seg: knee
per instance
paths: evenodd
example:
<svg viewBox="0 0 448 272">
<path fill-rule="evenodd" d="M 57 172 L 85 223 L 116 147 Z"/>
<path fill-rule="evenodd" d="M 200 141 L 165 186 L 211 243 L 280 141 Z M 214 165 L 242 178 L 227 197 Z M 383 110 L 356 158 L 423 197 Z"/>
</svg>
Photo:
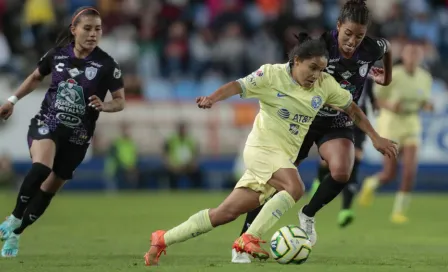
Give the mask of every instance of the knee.
<svg viewBox="0 0 448 272">
<path fill-rule="evenodd" d="M 305 192 L 305 188 L 302 182 L 299 184 L 286 184 L 286 187 L 285 185 L 284 190 L 290 194 L 290 195 L 296 202 L 302 198 Z"/>
<path fill-rule="evenodd" d="M 331 176 L 335 181 L 342 183 L 346 183 L 349 181 L 351 174 L 351 168 L 341 164 L 336 164 L 338 165 L 334 165 L 330 166 L 330 170 Z"/>
</svg>

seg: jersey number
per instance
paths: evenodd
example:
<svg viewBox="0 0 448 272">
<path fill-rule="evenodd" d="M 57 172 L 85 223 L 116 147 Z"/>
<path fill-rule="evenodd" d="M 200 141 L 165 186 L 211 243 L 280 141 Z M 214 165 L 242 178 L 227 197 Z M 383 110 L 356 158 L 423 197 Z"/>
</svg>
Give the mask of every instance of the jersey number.
<svg viewBox="0 0 448 272">
<path fill-rule="evenodd" d="M 334 69 L 337 68 L 333 65 L 328 65 L 325 69 L 326 73 L 331 74 L 331 75 L 334 74 Z"/>
<path fill-rule="evenodd" d="M 56 71 L 61 72 L 64 70 L 62 68 L 66 65 L 63 63 L 59 63 L 55 66 L 56 70 Z"/>
</svg>

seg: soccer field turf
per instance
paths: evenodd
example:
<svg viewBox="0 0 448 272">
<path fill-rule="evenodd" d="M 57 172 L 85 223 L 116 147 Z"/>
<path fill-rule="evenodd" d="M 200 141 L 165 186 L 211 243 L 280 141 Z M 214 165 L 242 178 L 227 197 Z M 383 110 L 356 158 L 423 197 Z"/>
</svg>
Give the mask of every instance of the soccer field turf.
<svg viewBox="0 0 448 272">
<path fill-rule="evenodd" d="M 448 271 L 448 214 L 446 210 L 448 202 L 446 195 L 418 195 L 414 197 L 410 214 L 411 221 L 408 225 L 398 226 L 392 224 L 388 221 L 393 199 L 391 195 L 380 196 L 372 208 L 356 208 L 357 218 L 353 225 L 343 230 L 336 226 L 336 217 L 341 199 L 336 200 L 318 215 L 317 220 L 318 241 L 307 263 L 300 266 L 276 264 L 273 260 L 237 265 L 230 263 L 230 252 L 232 244 L 239 234 L 243 218 L 215 230 L 198 238 L 168 248 L 166 256 L 162 256 L 159 267 L 145 267 L 142 258 L 149 245 L 148 240 L 151 232 L 158 229 L 168 229 L 187 219 L 191 215 L 201 209 L 216 206 L 227 195 L 224 193 L 144 193 L 111 195 L 95 194 L 62 194 L 56 197 L 48 211 L 37 223 L 25 231 L 21 238 L 21 249 L 19 257 L 14 259 L 0 259 L 0 271 L 10 272 L 27 271 L 39 272 L 132 271 L 175 271 L 179 272 L 200 271 L 246 271 L 251 272 L 274 271 L 394 271 Z M 268 240 L 275 230 L 284 225 L 297 223 L 296 213 L 306 200 L 302 200 L 290 211 L 279 222 L 264 238 Z M 0 193 L 0 214 L 7 215 L 13 207 L 15 195 L 11 193 Z"/>
</svg>

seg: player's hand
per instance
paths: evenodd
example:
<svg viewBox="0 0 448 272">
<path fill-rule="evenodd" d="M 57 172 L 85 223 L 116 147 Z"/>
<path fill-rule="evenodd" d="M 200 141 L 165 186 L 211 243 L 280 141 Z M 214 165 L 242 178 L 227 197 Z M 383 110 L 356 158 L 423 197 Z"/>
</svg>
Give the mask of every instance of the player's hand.
<svg viewBox="0 0 448 272">
<path fill-rule="evenodd" d="M 94 95 L 90 97 L 89 98 L 89 106 L 100 112 L 103 111 L 104 107 L 104 104 L 102 100 L 101 102 L 101 99 L 95 95 Z"/>
<path fill-rule="evenodd" d="M 12 114 L 13 113 L 14 105 L 10 102 L 6 102 L 6 103 L 0 106 L 0 118 L 6 121 Z"/>
<path fill-rule="evenodd" d="M 391 140 L 385 138 L 379 137 L 379 138 L 372 141 L 375 148 L 377 150 L 385 156 L 389 157 L 390 158 L 397 158 L 398 154 L 398 144 L 395 142 Z"/>
<path fill-rule="evenodd" d="M 196 102 L 199 108 L 206 109 L 207 109 L 211 108 L 214 103 L 213 102 L 209 97 L 205 96 L 201 96 L 201 97 L 196 98 Z"/>
<path fill-rule="evenodd" d="M 383 68 L 376 67 L 372 67 L 369 72 L 369 75 L 375 82 L 376 83 L 380 85 L 385 85 L 385 73 Z"/>
</svg>

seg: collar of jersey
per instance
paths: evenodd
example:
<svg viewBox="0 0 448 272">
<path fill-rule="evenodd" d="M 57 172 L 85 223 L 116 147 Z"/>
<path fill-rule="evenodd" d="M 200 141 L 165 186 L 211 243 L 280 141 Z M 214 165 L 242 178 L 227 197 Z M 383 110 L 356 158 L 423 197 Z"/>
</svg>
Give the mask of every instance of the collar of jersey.
<svg viewBox="0 0 448 272">
<path fill-rule="evenodd" d="M 289 64 L 289 62 L 285 64 L 285 67 L 288 75 L 292 82 L 293 83 L 296 85 L 300 86 L 300 84 L 296 81 L 294 79 L 291 74 L 290 62 Z"/>
</svg>

